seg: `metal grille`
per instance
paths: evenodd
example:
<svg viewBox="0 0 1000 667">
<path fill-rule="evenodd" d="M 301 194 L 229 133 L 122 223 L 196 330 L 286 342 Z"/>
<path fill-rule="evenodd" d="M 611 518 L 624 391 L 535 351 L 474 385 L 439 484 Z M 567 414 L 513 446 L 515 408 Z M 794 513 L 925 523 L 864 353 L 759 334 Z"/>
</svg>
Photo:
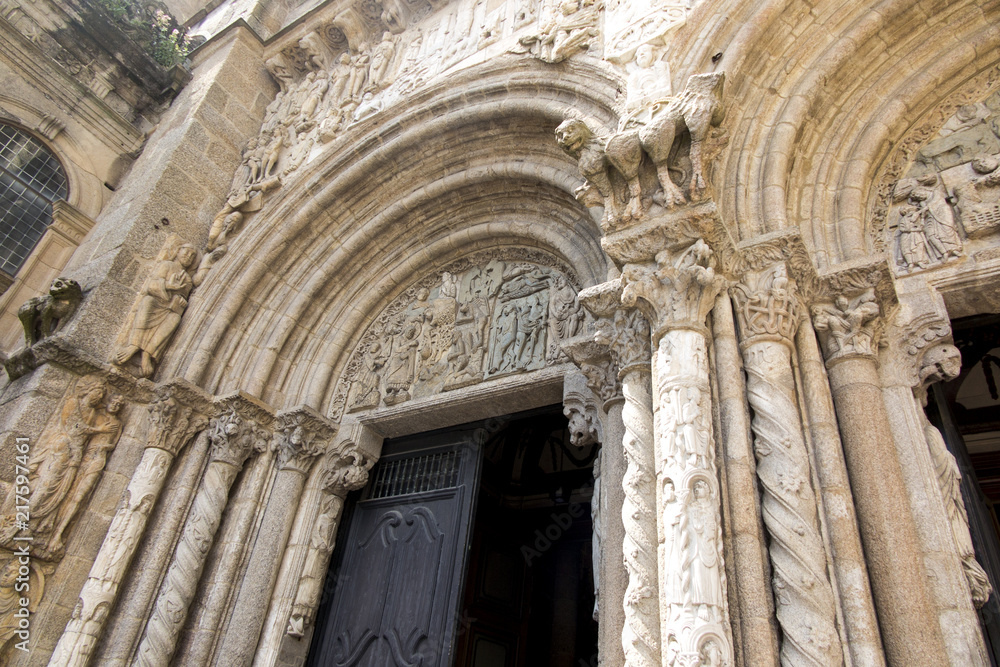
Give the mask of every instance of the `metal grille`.
<svg viewBox="0 0 1000 667">
<path fill-rule="evenodd" d="M 369 492 L 368 499 L 376 499 L 428 492 L 442 489 L 453 488 L 457 485 L 459 477 L 460 452 L 452 451 L 425 455 L 421 457 L 394 460 L 380 464 Z"/>
<path fill-rule="evenodd" d="M 65 199 L 67 194 L 66 178 L 60 164 L 44 145 L 29 135 L 11 126 L 0 124 L 0 269 L 10 274 L 15 274 L 52 221 L 51 202 L 57 199 Z"/>
</svg>

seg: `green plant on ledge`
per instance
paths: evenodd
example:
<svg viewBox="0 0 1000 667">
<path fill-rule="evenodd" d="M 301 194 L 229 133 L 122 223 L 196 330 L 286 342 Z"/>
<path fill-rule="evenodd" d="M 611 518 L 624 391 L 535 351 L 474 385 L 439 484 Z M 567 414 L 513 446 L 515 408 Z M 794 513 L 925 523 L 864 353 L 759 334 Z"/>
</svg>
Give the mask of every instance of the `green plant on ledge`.
<svg viewBox="0 0 1000 667">
<path fill-rule="evenodd" d="M 186 59 L 191 47 L 190 39 L 186 34 L 186 30 L 177 24 L 176 20 L 164 10 L 136 0 L 96 0 L 99 6 L 130 38 L 138 44 L 159 64 L 168 68 L 181 63 Z"/>
</svg>

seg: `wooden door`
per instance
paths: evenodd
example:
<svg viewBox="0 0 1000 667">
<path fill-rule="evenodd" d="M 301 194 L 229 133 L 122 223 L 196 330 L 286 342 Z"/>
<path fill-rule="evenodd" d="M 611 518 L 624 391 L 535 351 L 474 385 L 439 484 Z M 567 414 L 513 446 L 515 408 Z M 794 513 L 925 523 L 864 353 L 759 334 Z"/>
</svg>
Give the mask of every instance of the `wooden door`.
<svg viewBox="0 0 1000 667">
<path fill-rule="evenodd" d="M 481 453 L 475 431 L 467 430 L 388 443 L 368 485 L 349 518 L 339 548 L 343 551 L 330 612 L 316 639 L 309 664 L 319 666 L 354 667 L 450 667 L 462 593 L 474 506 L 477 495 Z"/>
</svg>

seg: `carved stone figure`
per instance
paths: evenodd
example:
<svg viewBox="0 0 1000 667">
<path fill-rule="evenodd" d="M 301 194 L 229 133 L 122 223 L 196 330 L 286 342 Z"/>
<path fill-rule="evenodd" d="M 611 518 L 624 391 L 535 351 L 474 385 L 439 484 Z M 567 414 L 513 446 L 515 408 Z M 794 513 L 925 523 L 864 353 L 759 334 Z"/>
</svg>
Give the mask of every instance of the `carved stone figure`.
<svg viewBox="0 0 1000 667">
<path fill-rule="evenodd" d="M 882 323 L 879 317 L 880 309 L 874 295 L 870 289 L 852 302 L 842 295 L 836 298 L 835 305 L 821 304 L 813 307 L 813 327 L 826 337 L 825 344 L 828 361 L 852 354 L 871 355 L 876 354 L 881 332 Z"/>
<path fill-rule="evenodd" d="M 141 355 L 139 375 L 146 378 L 152 375 L 185 311 L 191 290 L 204 278 L 202 272 L 195 273 L 198 251 L 188 243 L 168 251 L 158 262 L 144 284 L 134 310 L 126 343 L 113 358 L 113 363 L 124 366 L 136 353 Z"/>
<path fill-rule="evenodd" d="M 56 522 L 46 549 L 51 553 L 61 553 L 63 546 L 62 536 L 69 523 L 88 499 L 100 478 L 105 466 L 108 454 L 115 448 L 121 433 L 121 421 L 118 415 L 125 402 L 124 398 L 116 393 L 108 398 L 104 412 L 97 415 L 95 426 L 96 433 L 92 435 L 83 456 L 71 491 L 60 507 L 56 517 Z"/>
<path fill-rule="evenodd" d="M 349 98 L 355 103 L 360 102 L 368 75 L 371 58 L 368 43 L 361 43 L 358 48 L 358 52 L 351 58 L 352 64 L 352 72 L 349 84 L 348 91 Z"/>
<path fill-rule="evenodd" d="M 379 341 L 373 341 L 369 346 L 364 358 L 364 367 L 359 375 L 354 388 L 354 394 L 349 407 L 351 411 L 374 407 L 376 407 L 381 399 L 380 386 L 381 372 L 387 360 L 387 351 Z"/>
<path fill-rule="evenodd" d="M 26 347 L 30 347 L 40 340 L 57 332 L 73 315 L 82 299 L 82 291 L 80 285 L 74 280 L 60 277 L 55 279 L 50 286 L 48 294 L 29 299 L 18 309 L 18 317 L 24 329 Z"/>
<path fill-rule="evenodd" d="M 576 292 L 567 282 L 564 276 L 556 274 L 549 289 L 548 338 L 547 360 L 551 363 L 556 362 L 561 356 L 560 342 L 573 337 L 580 331 L 583 323 L 584 313 L 582 307 L 576 302 Z"/>
<path fill-rule="evenodd" d="M 573 194 L 587 206 L 603 206 L 605 210 L 601 226 L 610 231 L 642 216 L 641 187 L 639 180 L 639 168 L 642 157 L 641 146 L 637 136 L 616 136 L 609 140 L 602 140 L 583 120 L 569 119 L 559 125 L 555 131 L 557 143 L 568 153 L 578 160 L 578 169 L 587 182 Z M 627 182 L 628 187 L 615 182 L 618 174 Z"/>
<path fill-rule="evenodd" d="M 721 563 L 720 553 L 721 543 L 719 536 L 720 530 L 717 519 L 717 510 L 711 496 L 710 488 L 704 480 L 698 479 L 694 482 L 691 492 L 691 501 L 688 505 L 688 523 L 692 536 L 687 557 L 690 576 L 690 588 L 689 593 L 691 601 L 698 606 L 698 615 L 706 619 L 711 618 L 715 612 L 710 612 L 708 608 L 720 609 L 723 605 L 720 567 Z"/>
<path fill-rule="evenodd" d="M 626 110 L 627 118 L 621 125 L 626 128 L 632 125 L 644 124 L 656 110 L 656 105 L 666 103 L 672 94 L 669 65 L 665 61 L 658 59 L 653 47 L 648 44 L 643 44 L 636 50 L 634 68 L 630 73 L 627 81 Z"/>
<path fill-rule="evenodd" d="M 395 343 L 387 370 L 386 377 L 386 392 L 383 400 L 386 405 L 390 406 L 410 399 L 409 390 L 414 378 L 418 349 L 420 342 L 421 325 L 415 321 L 411 321 L 405 324 L 400 336 Z"/>
<path fill-rule="evenodd" d="M 992 592 L 992 587 L 986 573 L 977 561 L 969 529 L 968 517 L 961 491 L 961 474 L 954 457 L 948 450 L 940 431 L 927 420 L 925 415 L 922 415 L 924 433 L 934 466 L 954 540 L 962 561 L 963 568 L 970 590 L 973 603 L 977 609 L 985 605 Z"/>
<path fill-rule="evenodd" d="M 600 34 L 597 26 L 604 4 L 595 0 L 561 0 L 557 12 L 541 25 L 538 33 L 524 36 L 519 41 L 522 46 L 532 51 L 538 59 L 551 63 L 558 63 L 588 48 L 595 38 Z"/>
<path fill-rule="evenodd" d="M 966 234 L 971 238 L 982 236 L 994 232 L 1000 228 L 1000 163 L 995 155 L 978 155 L 971 161 L 971 167 L 975 176 L 965 183 L 955 188 L 957 205 Z"/>
<path fill-rule="evenodd" d="M 79 379 L 75 388 L 64 402 L 57 430 L 42 437 L 34 448 L 27 467 L 31 494 L 28 502 L 31 532 L 35 541 L 61 549 L 61 533 L 96 480 L 92 477 L 79 483 L 89 486 L 84 493 L 73 493 L 81 487 L 75 486 L 80 465 L 86 460 L 83 476 L 99 475 L 104 466 L 104 452 L 116 445 L 120 430 L 120 422 L 115 414 L 121 406 L 117 399 L 111 415 L 104 403 L 107 387 L 102 379 L 92 376 Z M 20 531 L 13 512 L 14 499 L 12 493 L 6 505 L 9 515 L 5 516 L 0 542 L 12 547 L 12 540 Z M 65 520 L 60 522 L 60 514 Z"/>
<path fill-rule="evenodd" d="M 387 76 L 395 54 L 395 41 L 389 32 L 384 32 L 380 43 L 376 44 L 372 51 L 366 91 L 373 92 L 380 90 L 388 84 Z"/>
</svg>

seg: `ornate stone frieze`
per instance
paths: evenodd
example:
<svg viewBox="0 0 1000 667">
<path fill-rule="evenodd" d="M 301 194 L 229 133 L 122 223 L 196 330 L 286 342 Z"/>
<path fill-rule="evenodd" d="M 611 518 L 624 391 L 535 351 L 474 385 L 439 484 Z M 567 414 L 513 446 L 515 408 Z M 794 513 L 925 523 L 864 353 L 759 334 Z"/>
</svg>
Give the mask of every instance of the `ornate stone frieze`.
<svg viewBox="0 0 1000 667">
<path fill-rule="evenodd" d="M 336 433 L 337 426 L 305 405 L 290 411 L 279 413 L 275 419 L 274 446 L 278 452 L 278 468 L 296 470 L 304 474 L 308 473 L 314 460 L 324 452 Z"/>
<path fill-rule="evenodd" d="M 997 127 L 997 113 L 994 109 L 1000 109 L 1000 94 L 995 92 L 1000 78 L 1000 67 L 993 66 L 985 69 L 970 78 L 959 91 L 947 96 L 933 109 L 924 114 L 925 121 L 916 125 L 897 143 L 894 151 L 885 162 L 877 183 L 869 227 L 871 240 L 877 250 L 885 249 L 887 241 L 893 240 L 896 231 L 889 228 L 896 184 L 902 179 L 932 173 L 940 174 L 951 187 L 951 173 L 966 171 L 967 163 L 982 154 L 995 154 L 1000 152 L 1000 138 L 993 128 Z"/>
<path fill-rule="evenodd" d="M 648 117 L 640 121 L 639 109 L 629 114 L 618 132 L 610 136 L 601 136 L 580 119 L 565 120 L 556 130 L 556 140 L 565 151 L 578 160 L 578 168 L 587 182 L 576 191 L 577 198 L 587 206 L 603 206 L 606 212 L 600 224 L 605 234 L 628 228 L 647 215 L 656 216 L 664 210 L 705 199 L 707 186 L 703 145 L 709 137 L 711 127 L 719 125 L 724 117 L 722 98 L 724 72 L 692 75 L 681 95 L 652 103 Z M 690 147 L 680 158 L 671 158 L 683 137 L 689 137 Z M 687 182 L 675 183 L 671 170 L 689 174 Z M 680 167 L 678 159 L 683 159 L 685 168 Z"/>
<path fill-rule="evenodd" d="M 688 247 L 677 251 L 664 250 L 657 253 L 655 262 L 640 264 L 629 264 L 624 267 L 622 278 L 623 282 L 622 301 L 625 305 L 639 308 L 651 323 L 654 345 L 669 329 L 686 328 L 704 332 L 706 318 L 714 304 L 715 298 L 724 285 L 724 279 L 715 273 L 712 251 L 704 240 L 699 239 Z"/>
<path fill-rule="evenodd" d="M 362 488 L 367 484 L 369 471 L 376 461 L 366 456 L 350 443 L 343 443 L 340 451 L 328 453 L 322 475 L 322 487 L 324 491 L 318 515 L 311 534 L 308 550 L 289 618 L 286 634 L 298 638 L 303 637 L 307 628 L 313 623 L 322 595 L 323 584 L 332 553 L 345 499 L 348 493 Z"/>
<path fill-rule="evenodd" d="M 852 299 L 842 295 L 837 297 L 833 303 L 823 303 L 813 306 L 812 313 L 813 325 L 820 336 L 828 364 L 843 358 L 862 356 L 876 358 L 884 327 L 884 320 L 873 289 L 869 289 L 860 295 Z"/>
<path fill-rule="evenodd" d="M 18 548 L 18 537 L 31 536 L 33 557 L 49 560 L 61 558 L 63 553 L 63 534 L 80 509 L 87 501 L 103 472 L 108 455 L 116 446 L 122 430 L 120 412 L 124 405 L 124 397 L 111 391 L 105 379 L 96 375 L 90 375 L 79 379 L 67 394 L 60 412 L 58 422 L 48 429 L 33 447 L 30 456 L 18 457 L 19 478 L 25 478 L 13 486 L 3 505 L 3 517 L 0 526 L 0 546 L 12 550 Z M 15 510 L 16 494 L 20 486 L 29 489 L 26 515 Z"/>
<path fill-rule="evenodd" d="M 893 191 L 894 206 L 889 216 L 894 216 L 895 240 L 895 258 L 897 270 L 902 273 L 925 269 L 945 262 L 962 254 L 963 246 L 958 230 L 955 215 L 948 201 L 944 185 L 936 174 L 931 173 L 915 178 L 906 178 L 897 182 Z"/>
<path fill-rule="evenodd" d="M 954 187 L 955 206 L 960 215 L 962 226 L 969 239 L 988 235 L 1000 230 L 1000 166 L 999 155 L 979 154 L 971 162 L 962 182 Z"/>
<path fill-rule="evenodd" d="M 545 62 L 552 63 L 561 62 L 582 51 L 587 50 L 598 43 L 600 19 L 604 9 L 604 2 L 600 0 L 561 0 L 557 2 L 543 2 L 543 18 L 537 24 L 537 30 L 529 32 L 519 39 L 519 46 L 514 48 L 514 52 L 527 53 Z"/>
<path fill-rule="evenodd" d="M 175 234 L 171 234 L 161 250 L 151 272 L 145 281 L 120 334 L 110 363 L 130 370 L 139 377 L 152 377 L 186 309 L 191 291 L 200 284 L 214 261 L 218 259 L 218 253 L 211 253 L 199 259 L 198 251 Z"/>
<path fill-rule="evenodd" d="M 393 406 L 415 398 L 460 388 L 498 377 L 539 369 L 566 360 L 559 344 L 576 336 L 584 326 L 584 313 L 576 302 L 575 277 L 565 269 L 551 269 L 537 261 L 481 255 L 452 265 L 435 277 L 423 280 L 394 301 L 370 326 L 353 353 L 339 387 L 332 414 L 367 410 L 382 406 Z"/>
</svg>

